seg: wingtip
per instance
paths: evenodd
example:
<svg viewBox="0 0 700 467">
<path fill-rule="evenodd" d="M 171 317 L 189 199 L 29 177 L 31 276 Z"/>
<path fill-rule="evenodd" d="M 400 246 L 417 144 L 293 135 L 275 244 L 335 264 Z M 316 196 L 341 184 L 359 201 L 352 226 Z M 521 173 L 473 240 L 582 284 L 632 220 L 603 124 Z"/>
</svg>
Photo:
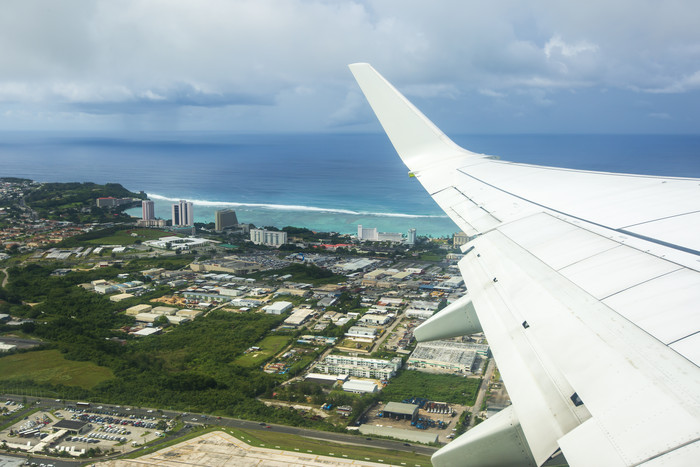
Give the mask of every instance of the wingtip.
<svg viewBox="0 0 700 467">
<path fill-rule="evenodd" d="M 356 62 L 348 65 L 348 66 L 351 70 L 356 68 L 360 68 L 367 67 L 372 68 L 372 67 L 369 63 L 365 62 Z"/>
</svg>

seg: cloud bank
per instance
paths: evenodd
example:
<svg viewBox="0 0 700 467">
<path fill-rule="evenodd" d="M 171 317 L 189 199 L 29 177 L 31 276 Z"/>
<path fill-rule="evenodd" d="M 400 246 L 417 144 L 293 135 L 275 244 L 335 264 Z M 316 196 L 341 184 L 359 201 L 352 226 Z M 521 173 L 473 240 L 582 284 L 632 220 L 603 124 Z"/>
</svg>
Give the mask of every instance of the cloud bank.
<svg viewBox="0 0 700 467">
<path fill-rule="evenodd" d="M 265 0 L 109 0 L 49 2 L 28 0 L 4 4 L 0 25 L 0 129 L 176 129 L 242 131 L 334 131 L 340 128 L 364 131 L 377 128 L 345 65 L 358 61 L 370 62 L 439 123 L 465 125 L 472 131 L 570 131 L 573 127 L 591 131 L 647 131 L 662 120 L 666 131 L 688 131 L 696 120 L 700 82 L 700 4 L 693 1 L 620 0 L 615 2 L 502 1 L 450 0 L 431 2 L 396 0 L 339 1 Z M 595 119 L 587 105 L 597 105 L 601 117 Z M 577 115 L 582 109 L 592 115 L 588 120 Z"/>
</svg>

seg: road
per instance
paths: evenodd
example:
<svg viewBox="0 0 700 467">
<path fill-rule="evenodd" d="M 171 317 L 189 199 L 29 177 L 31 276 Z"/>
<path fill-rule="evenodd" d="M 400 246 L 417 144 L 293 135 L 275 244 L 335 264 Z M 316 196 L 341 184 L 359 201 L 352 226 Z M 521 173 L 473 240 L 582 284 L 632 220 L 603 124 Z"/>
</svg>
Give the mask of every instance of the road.
<svg viewBox="0 0 700 467">
<path fill-rule="evenodd" d="M 469 423 L 468 429 L 470 429 L 474 426 L 475 422 L 476 416 L 481 410 L 481 406 L 484 399 L 488 391 L 489 385 L 495 369 L 495 360 L 491 358 L 485 371 L 475 404 L 472 408 Z"/>
<path fill-rule="evenodd" d="M 93 403 L 91 410 L 111 411 L 138 416 L 146 416 L 161 419 L 165 417 L 171 419 L 180 416 L 182 421 L 186 424 L 200 424 L 206 426 L 215 426 L 284 433 L 316 439 L 375 448 L 412 452 L 429 456 L 439 448 L 428 446 L 408 444 L 402 441 L 379 439 L 343 433 L 327 432 L 281 425 L 223 417 L 215 417 L 202 414 L 121 406 L 106 404 Z M 55 399 L 27 397 L 27 409 L 38 407 L 45 409 L 62 407 L 65 405 L 74 406 L 75 402 L 67 401 L 63 403 L 57 403 Z M 20 402 L 24 396 L 10 396 L 2 395 L 0 400 L 12 400 Z M 67 466 L 76 464 L 68 462 L 63 464 Z M 25 410 L 18 417 L 23 417 Z"/>
<path fill-rule="evenodd" d="M 403 311 L 397 315 L 393 323 L 392 324 L 374 344 L 371 349 L 369 353 L 373 353 L 379 349 L 381 345 L 392 332 L 405 315 Z"/>
<path fill-rule="evenodd" d="M 0 269 L 4 274 L 4 277 L 1 286 L 3 288 L 5 287 L 9 279 L 9 275 L 7 271 L 7 268 L 2 268 L 4 269 Z"/>
</svg>

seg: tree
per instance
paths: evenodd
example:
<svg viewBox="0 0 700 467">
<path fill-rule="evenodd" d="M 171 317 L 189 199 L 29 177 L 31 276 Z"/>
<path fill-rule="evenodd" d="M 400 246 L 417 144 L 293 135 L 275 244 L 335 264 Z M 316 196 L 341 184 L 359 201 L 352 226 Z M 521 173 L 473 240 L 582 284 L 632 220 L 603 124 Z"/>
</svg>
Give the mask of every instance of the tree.
<svg viewBox="0 0 700 467">
<path fill-rule="evenodd" d="M 153 321 L 154 326 L 162 327 L 166 327 L 169 326 L 170 322 L 165 315 L 162 315 L 157 318 Z"/>
</svg>

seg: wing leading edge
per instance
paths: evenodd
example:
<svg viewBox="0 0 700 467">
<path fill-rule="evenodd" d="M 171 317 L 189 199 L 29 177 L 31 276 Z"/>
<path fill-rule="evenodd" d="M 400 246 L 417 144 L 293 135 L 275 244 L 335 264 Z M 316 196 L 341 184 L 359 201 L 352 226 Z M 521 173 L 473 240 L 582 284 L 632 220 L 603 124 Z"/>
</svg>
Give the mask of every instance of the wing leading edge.
<svg viewBox="0 0 700 467">
<path fill-rule="evenodd" d="M 561 449 L 570 465 L 680 465 L 698 458 L 700 447 L 700 313 L 696 313 L 700 291 L 700 180 L 591 172 L 508 163 L 458 147 L 367 63 L 349 66 L 402 160 L 451 219 L 471 237 L 459 266 L 470 293 L 428 320 L 414 332 L 419 340 L 439 339 L 484 330 L 513 404 L 507 413 L 482 423 L 434 454 L 434 465 L 541 465 Z"/>
</svg>

